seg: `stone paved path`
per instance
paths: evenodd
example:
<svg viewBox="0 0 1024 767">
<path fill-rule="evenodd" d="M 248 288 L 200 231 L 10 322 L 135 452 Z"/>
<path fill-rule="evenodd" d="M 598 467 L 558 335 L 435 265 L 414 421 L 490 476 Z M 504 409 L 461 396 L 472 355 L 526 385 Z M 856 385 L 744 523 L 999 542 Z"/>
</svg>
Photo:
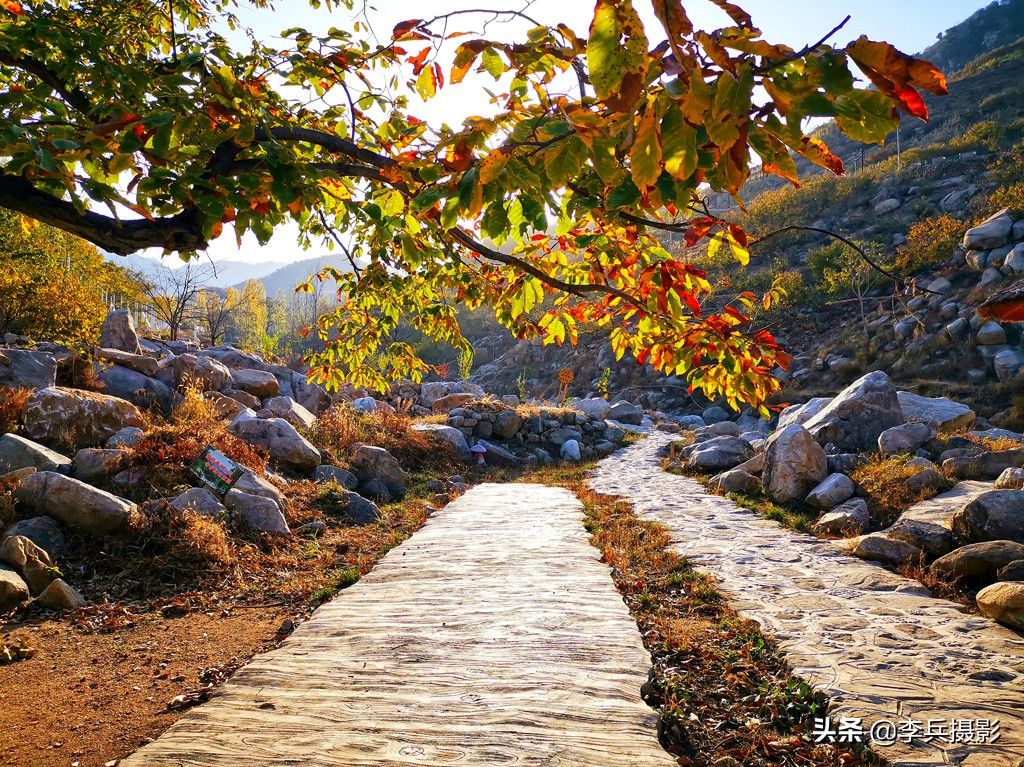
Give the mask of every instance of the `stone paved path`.
<svg viewBox="0 0 1024 767">
<path fill-rule="evenodd" d="M 121 762 L 122 767 L 150 765 L 241 767 L 393 766 L 640 767 L 667 767 L 675 762 L 658 745 L 655 714 L 638 697 L 650 664 L 635 625 L 583 528 L 581 504 L 566 490 L 535 485 L 481 485 L 433 515 L 421 531 L 385 556 L 372 572 L 315 613 L 279 648 L 238 671 L 214 699 L 189 713 L 153 743 Z"/>
<path fill-rule="evenodd" d="M 593 491 L 629 498 L 640 517 L 659 521 L 669 529 L 678 552 L 715 574 L 739 611 L 758 622 L 780 642 L 796 672 L 834 698 L 834 714 L 863 717 L 865 721 L 911 719 L 999 719 L 1002 736 L 992 745 L 899 744 L 877 750 L 896 765 L 962 764 L 968 767 L 1016 767 L 1024 764 L 1024 638 L 984 618 L 967 614 L 956 604 L 926 596 L 920 585 L 844 553 L 835 544 L 791 531 L 740 508 L 726 498 L 706 494 L 698 482 L 661 471 L 657 450 L 673 438 L 657 432 L 602 462 L 590 481 Z"/>
</svg>

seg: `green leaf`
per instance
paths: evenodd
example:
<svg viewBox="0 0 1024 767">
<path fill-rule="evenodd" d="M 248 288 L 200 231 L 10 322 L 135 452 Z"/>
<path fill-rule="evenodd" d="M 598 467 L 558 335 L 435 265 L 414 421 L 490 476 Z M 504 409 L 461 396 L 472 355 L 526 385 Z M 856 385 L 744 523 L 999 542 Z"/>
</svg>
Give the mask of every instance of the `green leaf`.
<svg viewBox="0 0 1024 767">
<path fill-rule="evenodd" d="M 506 70 L 504 62 L 498 52 L 492 48 L 488 48 L 483 51 L 481 59 L 481 63 L 484 69 L 497 81 Z"/>
<path fill-rule="evenodd" d="M 661 174 L 662 149 L 658 134 L 659 124 L 653 104 L 649 104 L 647 109 L 641 119 L 633 146 L 630 151 L 630 166 L 632 179 L 638 188 L 643 189 L 653 186 Z"/>
<path fill-rule="evenodd" d="M 662 152 L 666 171 L 675 178 L 682 181 L 689 179 L 697 169 L 698 161 L 697 138 L 697 130 L 683 120 L 682 113 L 676 109 L 671 109 L 662 120 L 661 133 Z"/>
<path fill-rule="evenodd" d="M 882 144 L 887 136 L 899 127 L 899 117 L 893 102 L 885 95 L 876 91 L 860 90 L 853 90 L 835 99 L 836 124 L 840 131 L 856 141 Z"/>
<path fill-rule="evenodd" d="M 618 92 L 628 74 L 641 79 L 646 70 L 648 46 L 642 23 L 630 0 L 598 0 L 587 45 L 587 63 L 591 82 L 599 98 L 606 99 Z"/>
<path fill-rule="evenodd" d="M 639 190 L 633 182 L 631 178 L 627 178 L 617 187 L 608 194 L 607 203 L 610 208 L 629 208 L 636 204 L 641 198 L 641 194 Z"/>
<path fill-rule="evenodd" d="M 577 177 L 580 173 L 587 151 L 586 147 L 577 135 L 572 135 L 567 138 L 560 140 L 546 151 L 544 157 L 545 170 L 553 186 L 562 187 L 571 179 Z"/>
</svg>

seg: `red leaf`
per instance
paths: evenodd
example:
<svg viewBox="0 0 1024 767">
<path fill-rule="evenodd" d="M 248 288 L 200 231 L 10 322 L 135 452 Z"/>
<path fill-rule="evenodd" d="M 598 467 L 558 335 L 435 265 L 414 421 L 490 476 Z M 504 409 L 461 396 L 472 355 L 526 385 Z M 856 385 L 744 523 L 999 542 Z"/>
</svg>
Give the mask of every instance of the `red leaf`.
<svg viewBox="0 0 1024 767">
<path fill-rule="evenodd" d="M 429 46 L 428 46 L 415 55 L 408 58 L 408 62 L 413 65 L 413 74 L 418 76 L 424 67 L 426 59 L 431 49 Z"/>
<path fill-rule="evenodd" d="M 708 218 L 694 220 L 684 234 L 684 241 L 688 247 L 693 247 L 710 232 L 715 222 L 714 219 Z"/>
<path fill-rule="evenodd" d="M 398 39 L 406 35 L 420 25 L 424 21 L 421 19 L 410 19 L 399 23 L 394 27 L 393 34 L 393 39 Z"/>
<path fill-rule="evenodd" d="M 24 14 L 24 10 L 20 3 L 15 0 L 0 0 L 0 6 L 11 13 L 16 15 L 20 15 Z"/>
</svg>

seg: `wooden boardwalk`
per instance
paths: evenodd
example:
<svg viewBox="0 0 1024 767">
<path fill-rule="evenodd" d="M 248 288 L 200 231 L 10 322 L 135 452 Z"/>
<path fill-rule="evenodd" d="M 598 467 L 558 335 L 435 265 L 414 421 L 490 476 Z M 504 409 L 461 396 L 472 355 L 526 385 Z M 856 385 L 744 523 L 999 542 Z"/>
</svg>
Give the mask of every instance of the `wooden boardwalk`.
<svg viewBox="0 0 1024 767">
<path fill-rule="evenodd" d="M 369 575 L 318 611 L 277 650 L 259 658 L 235 674 L 214 699 L 187 714 L 158 739 L 121 762 L 121 767 L 166 765 L 236 767 L 397 766 L 640 767 L 673 765 L 656 738 L 656 714 L 639 700 L 650 662 L 634 623 L 582 527 L 582 507 L 569 491 L 537 485 L 480 485 L 436 514 L 408 542 L 390 552 Z"/>
</svg>

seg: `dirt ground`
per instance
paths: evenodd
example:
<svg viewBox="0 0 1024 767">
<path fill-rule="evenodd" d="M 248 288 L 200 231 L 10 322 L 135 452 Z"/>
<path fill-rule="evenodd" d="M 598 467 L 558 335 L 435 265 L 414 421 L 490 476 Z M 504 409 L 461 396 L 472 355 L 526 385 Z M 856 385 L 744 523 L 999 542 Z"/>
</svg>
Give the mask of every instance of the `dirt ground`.
<svg viewBox="0 0 1024 767">
<path fill-rule="evenodd" d="M 184 710 L 168 711 L 166 706 L 174 697 L 205 686 L 199 675 L 205 670 L 245 660 L 276 645 L 275 633 L 289 614 L 284 607 L 268 607 L 192 613 L 172 618 L 154 617 L 108 634 L 81 630 L 64 621 L 44 620 L 2 626 L 1 634 L 26 638 L 36 652 L 33 658 L 0 667 L 0 766 L 5 767 L 101 767 L 128 754 L 155 737 L 184 714 Z"/>
</svg>

